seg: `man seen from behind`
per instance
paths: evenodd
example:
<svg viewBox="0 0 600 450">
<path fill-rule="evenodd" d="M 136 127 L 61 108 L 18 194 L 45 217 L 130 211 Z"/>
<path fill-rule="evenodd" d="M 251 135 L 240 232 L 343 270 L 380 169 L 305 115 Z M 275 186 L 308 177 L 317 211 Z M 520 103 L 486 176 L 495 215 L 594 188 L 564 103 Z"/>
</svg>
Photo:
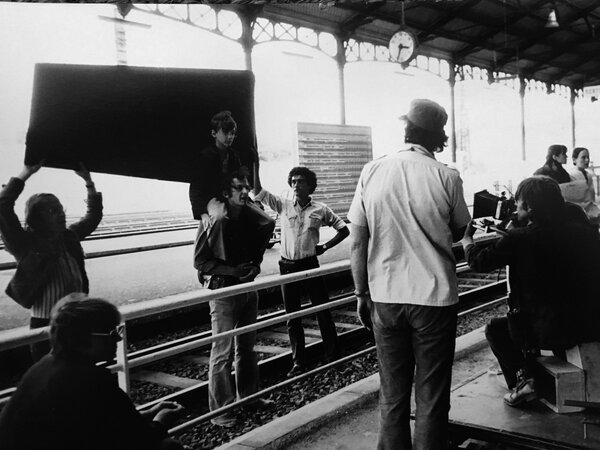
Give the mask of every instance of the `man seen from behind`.
<svg viewBox="0 0 600 450">
<path fill-rule="evenodd" d="M 444 128 L 448 117 L 443 107 L 429 99 L 416 99 L 411 102 L 408 113 L 404 117 L 406 146 L 397 152 L 368 163 L 363 169 L 348 216 L 351 222 L 351 265 L 358 302 L 358 314 L 363 324 L 374 331 L 380 370 L 380 424 L 378 448 L 391 450 L 422 449 L 432 450 L 448 448 L 447 424 L 448 420 L 452 364 L 454 355 L 458 293 L 452 244 L 461 239 L 470 218 L 463 196 L 462 181 L 458 172 L 435 160 L 435 153 L 443 150 L 447 140 Z M 414 376 L 416 407 L 414 438 L 411 443 L 410 415 L 411 411 L 410 399 Z"/>
</svg>

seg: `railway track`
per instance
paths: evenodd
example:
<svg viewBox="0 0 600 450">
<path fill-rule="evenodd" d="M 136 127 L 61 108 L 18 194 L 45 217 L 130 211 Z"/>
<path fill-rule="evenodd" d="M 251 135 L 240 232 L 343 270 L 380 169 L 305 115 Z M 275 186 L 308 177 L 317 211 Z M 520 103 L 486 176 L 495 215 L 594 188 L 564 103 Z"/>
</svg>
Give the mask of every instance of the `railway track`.
<svg viewBox="0 0 600 450">
<path fill-rule="evenodd" d="M 165 399 L 175 400 L 185 405 L 202 422 L 202 417 L 208 414 L 207 403 L 207 388 L 209 345 L 173 359 L 131 370 L 131 384 L 133 400 L 146 407 Z M 491 274 L 477 274 L 462 265 L 457 268 L 459 279 L 461 317 L 466 317 L 496 308 L 505 301 L 506 287 L 504 270 Z M 279 385 L 294 382 L 286 379 L 285 373 L 291 366 L 291 355 L 285 322 L 258 331 L 256 348 L 260 358 L 261 379 L 266 385 L 262 387 L 272 391 L 272 397 L 280 389 Z M 352 304 L 332 310 L 346 365 L 351 364 L 357 352 L 364 352 L 373 345 L 372 337 L 360 324 L 356 315 L 355 306 Z M 154 352 L 176 345 L 206 338 L 211 334 L 207 323 L 204 330 L 181 331 L 184 336 L 170 342 L 160 342 L 145 348 L 140 348 L 130 353 L 130 362 L 135 367 L 137 359 L 146 358 Z M 303 320 L 305 330 L 309 368 L 316 370 L 326 369 L 329 365 L 320 368 L 319 356 L 322 352 L 320 334 L 315 318 L 309 316 Z M 193 431 L 185 435 L 215 433 L 214 428 L 210 423 L 204 421 Z M 282 316 L 284 311 L 274 310 L 260 316 L 259 322 Z M 373 353 L 367 352 L 371 359 L 366 365 L 371 365 L 373 372 L 377 371 Z M 332 298 L 332 302 L 349 295 L 346 291 Z M 310 376 L 304 378 L 304 382 L 310 384 Z M 253 421 L 250 414 L 245 422 Z M 330 371 L 339 372 L 333 365 Z M 139 342 L 140 347 L 150 343 Z"/>
<path fill-rule="evenodd" d="M 191 448 L 206 448 L 229 440 L 233 437 L 207 422 L 207 382 L 209 349 L 208 345 L 163 361 L 137 367 L 138 361 L 151 360 L 156 352 L 178 345 L 207 339 L 211 335 L 207 307 L 203 313 L 199 308 L 180 317 L 188 316 L 187 323 L 194 322 L 196 326 L 179 329 L 163 329 L 161 323 L 149 323 L 129 326 L 130 336 L 128 358 L 130 367 L 131 393 L 133 400 L 143 408 L 165 399 L 173 399 L 185 405 L 190 414 L 185 420 L 198 420 L 198 425 L 181 435 L 189 443 L 195 441 L 200 434 L 209 436 L 210 443 L 205 443 Z M 300 400 L 294 400 L 291 405 L 286 392 L 302 392 L 302 402 L 314 401 L 328 389 L 343 386 L 346 378 L 359 377 L 366 371 L 377 372 L 376 360 L 372 351 L 372 336 L 359 324 L 354 303 L 332 309 L 343 353 L 343 361 L 319 367 L 319 357 L 322 353 L 320 335 L 315 318 L 309 316 L 303 319 L 305 329 L 309 367 L 314 372 L 319 370 L 319 376 L 315 377 L 310 373 L 298 380 L 287 380 L 285 374 L 291 365 L 291 356 L 285 321 L 259 330 L 256 349 L 260 356 L 261 383 L 278 403 L 287 404 L 288 411 L 300 406 Z M 478 274 L 471 271 L 462 263 L 457 266 L 462 315 L 483 311 L 498 304 L 506 293 L 505 272 L 501 271 L 491 274 Z M 238 413 L 243 418 L 241 427 L 233 433 L 247 432 L 249 424 L 255 426 L 273 417 L 272 412 L 257 416 L 242 409 Z M 261 304 L 260 321 L 276 320 L 284 315 L 280 300 L 275 299 L 271 304 Z M 349 273 L 340 273 L 337 290 L 331 301 L 351 298 L 351 282 Z M 327 388 L 314 389 L 315 380 L 327 380 Z M 187 321 L 173 316 L 170 323 L 182 323 Z M 136 333 L 137 326 L 150 328 L 144 333 Z M 137 338 L 136 334 L 152 335 L 152 339 Z M 5 389 L 4 395 L 8 397 L 13 389 Z M 286 410 L 278 406 L 277 415 Z M 358 363 L 357 354 L 362 358 Z"/>
</svg>

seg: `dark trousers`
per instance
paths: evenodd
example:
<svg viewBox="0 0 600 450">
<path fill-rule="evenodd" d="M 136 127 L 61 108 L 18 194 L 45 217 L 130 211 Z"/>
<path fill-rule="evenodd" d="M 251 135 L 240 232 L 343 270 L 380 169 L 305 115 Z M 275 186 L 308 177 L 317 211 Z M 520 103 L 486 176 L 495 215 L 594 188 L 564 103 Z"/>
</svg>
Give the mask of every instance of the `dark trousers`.
<svg viewBox="0 0 600 450">
<path fill-rule="evenodd" d="M 34 363 L 38 361 L 50 351 L 50 345 L 48 339 L 43 341 L 37 342 L 30 345 L 30 351 L 32 359 Z M 32 317 L 30 319 L 30 329 L 42 328 L 49 325 L 51 319 Z"/>
<path fill-rule="evenodd" d="M 507 316 L 499 318 L 493 318 L 487 325 L 485 331 L 486 338 L 492 351 L 496 357 L 498 361 L 509 389 L 515 388 L 518 382 L 518 372 L 522 370 L 525 378 L 532 376 L 535 358 L 539 353 L 536 349 L 523 351 L 521 347 L 510 335 Z"/>
<path fill-rule="evenodd" d="M 405 304 L 390 304 L 373 302 L 372 319 L 380 371 L 380 426 L 378 444 L 379 450 L 408 450 L 413 448 L 427 450 L 444 449 L 448 447 L 448 416 L 450 405 L 450 391 L 456 334 L 457 310 L 456 305 L 445 307 L 435 307 Z M 415 386 L 416 414 L 414 439 L 411 443 L 410 417 L 411 407 L 410 399 L 413 379 Z"/>
<path fill-rule="evenodd" d="M 307 293 L 313 305 L 320 305 L 329 301 L 328 293 L 323 277 L 318 277 L 282 285 L 282 295 L 286 313 L 295 312 L 301 310 L 301 299 L 303 292 Z M 339 351 L 336 328 L 328 309 L 317 313 L 317 318 L 323 343 L 325 361 L 330 361 L 338 357 Z M 288 320 L 287 324 L 294 365 L 305 366 L 305 338 L 301 318 Z M 318 258 L 316 256 L 294 261 L 282 258 L 279 263 L 281 275 L 312 269 L 319 267 Z"/>
</svg>

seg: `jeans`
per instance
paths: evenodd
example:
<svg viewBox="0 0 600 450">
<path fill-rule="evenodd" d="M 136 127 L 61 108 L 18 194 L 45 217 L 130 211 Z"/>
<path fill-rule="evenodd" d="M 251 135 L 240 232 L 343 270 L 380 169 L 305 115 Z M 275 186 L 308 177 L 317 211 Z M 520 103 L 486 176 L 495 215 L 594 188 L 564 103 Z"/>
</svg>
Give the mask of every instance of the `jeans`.
<svg viewBox="0 0 600 450">
<path fill-rule="evenodd" d="M 329 301 L 328 293 L 323 277 L 318 277 L 282 285 L 282 295 L 286 313 L 291 313 L 301 310 L 301 294 L 306 290 L 310 298 L 312 305 L 320 305 Z M 329 310 L 324 310 L 316 314 L 323 342 L 324 356 L 325 361 L 330 361 L 338 357 L 339 351 L 336 329 Z M 301 317 L 287 321 L 288 331 L 294 364 L 305 367 L 305 338 Z M 285 274 L 298 272 L 319 267 L 317 256 L 295 261 L 283 259 L 279 262 L 281 274 Z"/>
<path fill-rule="evenodd" d="M 48 340 L 42 341 L 30 344 L 30 351 L 33 363 L 37 362 L 44 356 L 50 352 L 50 344 Z M 50 319 L 46 318 L 30 317 L 30 329 L 42 328 L 48 326 L 50 322 Z"/>
<path fill-rule="evenodd" d="M 222 338 L 213 342 L 209 362 L 209 407 L 211 411 L 217 409 L 235 401 L 236 397 L 243 398 L 258 391 L 258 359 L 254 349 L 256 338 L 256 330 L 239 336 Z M 210 301 L 211 326 L 213 335 L 255 323 L 257 318 L 257 307 L 258 301 L 256 293 L 248 293 Z M 235 391 L 231 378 L 231 374 L 235 351 Z"/>
<path fill-rule="evenodd" d="M 502 317 L 498 318 L 493 318 L 486 326 L 485 335 L 491 349 L 498 361 L 509 389 L 515 388 L 518 382 L 518 372 L 522 370 L 522 377 L 527 378 L 531 377 L 534 371 L 535 359 L 539 355 L 539 351 L 536 349 L 523 350 L 518 343 L 511 338 L 509 330 L 507 317 Z M 555 350 L 554 355 L 561 357 L 561 352 Z"/>
<path fill-rule="evenodd" d="M 448 448 L 448 416 L 450 405 L 450 388 L 456 336 L 457 306 L 435 307 L 406 304 L 390 304 L 373 302 L 372 318 L 380 370 L 380 425 L 378 449 L 397 450 L 405 450 L 413 448 L 411 441 L 410 418 L 410 403 L 411 389 L 414 376 L 416 409 L 414 448 L 432 450 Z"/>
</svg>

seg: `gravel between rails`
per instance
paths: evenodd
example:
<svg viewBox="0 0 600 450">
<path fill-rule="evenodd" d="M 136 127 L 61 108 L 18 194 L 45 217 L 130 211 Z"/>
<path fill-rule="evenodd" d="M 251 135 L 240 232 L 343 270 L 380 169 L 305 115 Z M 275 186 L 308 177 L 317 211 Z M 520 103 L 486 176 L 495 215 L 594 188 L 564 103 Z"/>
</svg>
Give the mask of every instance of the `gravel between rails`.
<svg viewBox="0 0 600 450">
<path fill-rule="evenodd" d="M 317 376 L 294 384 L 283 391 L 271 394 L 268 398 L 276 402 L 272 409 L 256 412 L 243 407 L 236 412 L 237 425 L 228 429 L 213 425 L 209 422 L 195 427 L 177 437 L 179 440 L 193 450 L 214 448 L 273 420 L 368 376 L 378 371 L 378 364 L 374 353 L 329 370 Z M 506 305 L 500 305 L 490 310 L 459 318 L 457 332 L 457 336 L 465 334 L 486 324 L 491 318 L 501 316 L 506 313 Z M 132 398 L 137 403 L 144 403 L 172 391 L 161 387 L 154 387 L 149 383 L 138 382 L 132 385 Z M 203 406 L 189 411 L 184 420 L 209 412 L 207 406 Z M 264 377 L 261 381 L 261 388 L 283 381 L 283 378 Z M 193 368 L 185 367 L 188 377 Z M 155 393 L 154 388 L 162 390 L 161 394 Z M 374 345 L 369 342 L 363 348 Z M 198 368 L 196 368 L 197 375 L 193 378 L 198 378 Z"/>
</svg>

